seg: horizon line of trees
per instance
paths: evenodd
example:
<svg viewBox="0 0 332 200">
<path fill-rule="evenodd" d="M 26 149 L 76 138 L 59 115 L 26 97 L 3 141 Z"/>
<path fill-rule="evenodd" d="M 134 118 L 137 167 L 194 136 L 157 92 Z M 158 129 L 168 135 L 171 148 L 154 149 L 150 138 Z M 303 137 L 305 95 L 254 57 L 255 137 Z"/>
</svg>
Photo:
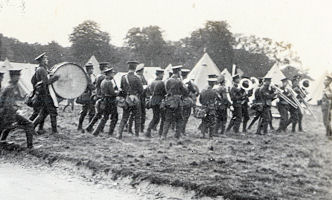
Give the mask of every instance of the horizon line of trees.
<svg viewBox="0 0 332 200">
<path fill-rule="evenodd" d="M 230 30 L 230 25 L 225 21 L 207 21 L 204 26 L 194 31 L 188 36 L 177 41 L 166 41 L 163 37 L 163 31 L 159 26 L 135 27 L 129 29 L 125 37 L 125 44 L 121 47 L 112 46 L 110 34 L 102 30 L 97 22 L 87 20 L 73 28 L 73 32 L 69 35 L 70 47 L 64 47 L 53 40 L 45 46 L 38 43 L 31 44 L 7 37 L 0 33 L 0 60 L 7 58 L 11 61 L 18 62 L 33 62 L 35 57 L 40 53 L 45 52 L 49 55 L 49 63 L 52 65 L 66 61 L 73 61 L 83 66 L 93 54 L 99 62 L 107 61 L 119 71 L 126 71 L 126 61 L 135 59 L 147 66 L 158 66 L 164 68 L 169 64 L 176 65 L 182 65 L 187 68 L 191 69 L 206 51 L 209 54 L 218 67 L 222 70 L 226 67 L 230 72 L 233 64 L 237 65 L 247 76 L 263 76 L 274 64 L 283 65 L 287 65 L 302 66 L 301 60 L 293 50 L 291 44 L 284 42 L 276 42 L 268 38 L 260 38 L 256 36 L 245 36 L 241 34 L 233 34 Z"/>
</svg>

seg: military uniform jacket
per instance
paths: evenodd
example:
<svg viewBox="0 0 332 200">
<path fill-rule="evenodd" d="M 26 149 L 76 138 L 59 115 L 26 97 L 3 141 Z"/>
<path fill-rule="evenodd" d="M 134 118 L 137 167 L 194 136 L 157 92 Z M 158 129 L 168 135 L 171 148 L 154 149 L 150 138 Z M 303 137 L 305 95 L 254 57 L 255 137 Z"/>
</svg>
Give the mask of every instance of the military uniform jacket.
<svg viewBox="0 0 332 200">
<path fill-rule="evenodd" d="M 292 97 L 290 91 L 285 87 L 283 86 L 279 88 L 283 91 L 282 94 L 286 96 L 290 99 L 292 99 Z M 288 105 L 289 104 L 288 101 L 287 103 L 285 99 L 280 96 L 279 97 L 279 103 L 284 105 Z"/>
<path fill-rule="evenodd" d="M 135 96 L 141 97 L 143 93 L 143 85 L 141 80 L 138 76 L 133 73 L 135 72 L 127 72 L 129 73 L 121 77 L 121 89 L 124 96 L 133 95 L 137 95 Z"/>
<path fill-rule="evenodd" d="M 110 98 L 115 100 L 115 99 L 117 95 L 116 90 L 115 92 L 114 86 L 112 80 L 112 79 L 105 78 L 102 82 L 101 85 L 101 93 L 102 97 L 106 98 Z"/>
<path fill-rule="evenodd" d="M 175 95 L 184 96 L 188 95 L 188 91 L 186 87 L 184 85 L 181 80 L 177 75 L 173 75 L 172 77 L 167 80 L 165 85 L 166 91 L 168 96 L 173 96 Z"/>
<path fill-rule="evenodd" d="M 54 82 L 56 81 L 51 78 L 48 78 L 48 72 L 46 68 L 40 65 L 41 66 L 38 66 L 33 77 L 31 82 L 35 88 L 35 84 L 39 83 L 37 82 L 42 82 L 41 94 L 45 95 L 49 94 L 48 85 L 53 83 Z"/>
<path fill-rule="evenodd" d="M 227 96 L 227 92 L 226 88 L 218 87 L 217 89 L 216 87 L 217 97 L 217 109 L 223 110 L 228 108 L 231 104 L 232 103 L 228 100 Z"/>
<path fill-rule="evenodd" d="M 242 104 L 244 96 L 242 91 L 241 90 L 238 86 L 239 85 L 235 85 L 231 88 L 230 95 L 231 99 L 233 103 L 233 106 L 238 106 Z"/>
<path fill-rule="evenodd" d="M 216 90 L 215 90 L 210 87 L 209 87 L 206 89 L 202 90 L 202 91 L 199 98 L 200 103 L 205 106 L 214 105 L 216 101 L 218 96 Z"/>
<path fill-rule="evenodd" d="M 272 101 L 275 96 L 274 91 L 268 87 L 263 85 L 259 90 L 259 94 L 260 98 L 262 101 L 263 105 L 268 106 L 272 106 Z"/>
<path fill-rule="evenodd" d="M 164 99 L 166 94 L 165 85 L 165 83 L 160 79 L 156 79 L 151 83 L 149 87 L 152 94 L 150 101 L 151 106 L 159 105 L 161 103 L 162 99 Z"/>
<path fill-rule="evenodd" d="M 3 120 L 7 121 L 6 122 L 15 120 L 15 116 L 17 109 L 16 101 L 18 100 L 20 96 L 19 93 L 19 89 L 17 84 L 14 84 L 10 83 L 3 91 L 0 97 L 0 118 L 2 118 L 1 121 Z"/>
<path fill-rule="evenodd" d="M 101 90 L 101 84 L 104 79 L 105 79 L 105 75 L 103 74 L 99 74 L 96 79 L 96 89 L 97 95 L 98 97 L 102 97 Z"/>
</svg>

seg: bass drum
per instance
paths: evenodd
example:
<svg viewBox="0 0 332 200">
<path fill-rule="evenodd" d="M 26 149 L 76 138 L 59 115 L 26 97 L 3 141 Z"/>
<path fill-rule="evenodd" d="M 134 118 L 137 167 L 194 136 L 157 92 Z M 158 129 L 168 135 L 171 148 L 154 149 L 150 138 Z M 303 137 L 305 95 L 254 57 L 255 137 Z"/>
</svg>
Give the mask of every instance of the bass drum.
<svg viewBox="0 0 332 200">
<path fill-rule="evenodd" d="M 76 64 L 68 62 L 65 62 L 54 65 L 51 70 L 54 75 L 58 75 L 60 76 L 59 80 L 58 80 L 52 84 L 52 86 L 56 95 L 62 98 L 67 99 L 73 99 L 78 97 L 82 95 L 86 89 L 88 84 L 88 79 L 86 74 L 83 68 Z"/>
</svg>

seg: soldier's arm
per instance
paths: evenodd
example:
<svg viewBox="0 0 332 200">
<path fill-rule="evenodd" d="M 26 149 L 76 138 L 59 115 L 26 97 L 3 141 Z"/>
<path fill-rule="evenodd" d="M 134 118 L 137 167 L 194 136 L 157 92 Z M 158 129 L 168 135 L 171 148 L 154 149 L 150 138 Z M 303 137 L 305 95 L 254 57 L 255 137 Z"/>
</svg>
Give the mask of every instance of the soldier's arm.
<svg viewBox="0 0 332 200">
<path fill-rule="evenodd" d="M 134 86 L 135 84 L 137 88 L 137 89 L 139 92 L 139 94 L 143 94 L 144 90 L 143 86 L 142 81 L 139 81 L 141 80 L 137 77 L 135 80 Z"/>
</svg>

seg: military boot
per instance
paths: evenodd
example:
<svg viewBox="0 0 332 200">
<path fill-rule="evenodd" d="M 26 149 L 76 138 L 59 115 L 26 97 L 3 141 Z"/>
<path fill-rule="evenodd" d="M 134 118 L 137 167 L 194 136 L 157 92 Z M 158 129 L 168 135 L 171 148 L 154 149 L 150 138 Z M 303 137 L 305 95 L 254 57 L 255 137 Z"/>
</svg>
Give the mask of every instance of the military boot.
<svg viewBox="0 0 332 200">
<path fill-rule="evenodd" d="M 52 134 L 58 133 L 57 128 L 57 120 L 56 116 L 51 116 L 51 120 Z"/>
</svg>

